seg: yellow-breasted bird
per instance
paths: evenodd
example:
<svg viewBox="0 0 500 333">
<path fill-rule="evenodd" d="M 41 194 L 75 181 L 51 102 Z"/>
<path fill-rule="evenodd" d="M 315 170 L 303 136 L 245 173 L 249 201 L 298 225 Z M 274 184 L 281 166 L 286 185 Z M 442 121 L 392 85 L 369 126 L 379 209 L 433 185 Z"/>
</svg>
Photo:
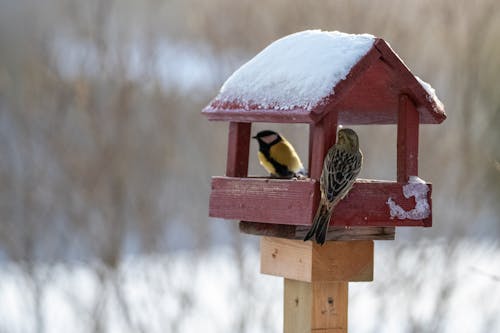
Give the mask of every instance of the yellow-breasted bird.
<svg viewBox="0 0 500 333">
<path fill-rule="evenodd" d="M 252 137 L 258 141 L 259 145 L 258 157 L 261 165 L 271 174 L 271 177 L 284 178 L 303 177 L 305 173 L 303 165 L 298 155 L 292 145 L 282 136 L 280 134 L 270 130 L 262 130 L 255 137 Z"/>
<path fill-rule="evenodd" d="M 320 179 L 320 188 L 321 196 L 320 203 L 312 224 L 311 228 L 305 237 L 304 242 L 310 239 L 314 236 L 317 243 L 323 245 L 325 242 L 329 223 L 334 207 L 342 200 L 352 187 L 356 178 L 360 171 L 362 163 L 362 154 L 359 148 L 359 142 L 358 137 L 355 131 L 351 129 L 346 128 L 339 130 L 337 143 L 330 148 L 324 160 L 323 167 Z"/>
</svg>

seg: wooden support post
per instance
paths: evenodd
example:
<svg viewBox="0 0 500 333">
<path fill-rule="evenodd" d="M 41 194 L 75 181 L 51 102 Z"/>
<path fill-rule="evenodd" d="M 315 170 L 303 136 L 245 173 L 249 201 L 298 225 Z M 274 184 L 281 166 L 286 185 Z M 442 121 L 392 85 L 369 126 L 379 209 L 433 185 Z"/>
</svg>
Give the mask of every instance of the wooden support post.
<svg viewBox="0 0 500 333">
<path fill-rule="evenodd" d="M 399 99 L 399 106 L 397 130 L 397 182 L 407 182 L 410 175 L 418 175 L 418 149 L 419 127 L 419 114 L 414 105 L 407 95 L 401 95 Z"/>
<path fill-rule="evenodd" d="M 338 119 L 337 112 L 331 111 L 318 123 L 310 125 L 309 154 L 309 177 L 315 179 L 319 179 L 322 171 L 324 157 L 325 157 L 329 149 L 336 141 Z"/>
<path fill-rule="evenodd" d="M 284 333 L 347 333 L 348 299 L 348 281 L 371 281 L 373 277 L 373 256 L 374 246 L 373 241 L 331 241 L 322 246 L 309 241 L 293 240 L 268 237 L 261 237 L 261 273 L 275 275 L 284 277 Z"/>
<path fill-rule="evenodd" d="M 246 177 L 248 173 L 249 149 L 250 143 L 251 123 L 234 122 L 230 122 L 229 127 L 227 160 L 226 169 L 226 176 L 233 177 Z"/>
<path fill-rule="evenodd" d="M 284 278 L 284 333 L 302 333 L 306 332 L 317 333 L 347 333 L 348 313 L 348 282 L 314 282 L 310 283 Z"/>
<path fill-rule="evenodd" d="M 324 159 L 330 147 L 336 143 L 338 116 L 337 112 L 331 110 L 323 119 L 316 123 L 310 125 L 309 139 L 308 174 L 309 178 L 314 179 L 319 181 L 322 171 Z M 319 192 L 319 187 L 317 187 L 315 192 L 314 211 L 310 212 L 309 220 L 312 221 L 319 202 L 320 195 Z"/>
</svg>

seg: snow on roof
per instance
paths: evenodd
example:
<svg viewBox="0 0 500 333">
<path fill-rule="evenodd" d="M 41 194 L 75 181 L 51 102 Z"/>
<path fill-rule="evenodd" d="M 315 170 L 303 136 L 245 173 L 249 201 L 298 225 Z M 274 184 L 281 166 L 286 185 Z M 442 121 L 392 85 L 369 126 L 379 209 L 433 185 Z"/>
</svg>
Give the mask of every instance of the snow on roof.
<svg viewBox="0 0 500 333">
<path fill-rule="evenodd" d="M 236 102 L 246 108 L 254 107 L 267 109 L 271 108 L 284 110 L 298 108 L 310 110 L 328 95 L 332 94 L 337 83 L 346 78 L 351 69 L 372 47 L 375 37 L 368 34 L 349 34 L 336 31 L 328 32 L 317 30 L 308 30 L 286 36 L 272 43 L 231 75 L 222 87 L 216 99 L 227 102 Z"/>
<path fill-rule="evenodd" d="M 429 95 L 429 101 L 430 101 L 434 100 L 437 105 L 440 109 L 444 109 L 444 105 L 443 104 L 437 96 L 435 89 L 428 83 L 423 80 L 417 76 L 415 74 L 415 77 L 419 83 L 426 91 Z"/>
</svg>

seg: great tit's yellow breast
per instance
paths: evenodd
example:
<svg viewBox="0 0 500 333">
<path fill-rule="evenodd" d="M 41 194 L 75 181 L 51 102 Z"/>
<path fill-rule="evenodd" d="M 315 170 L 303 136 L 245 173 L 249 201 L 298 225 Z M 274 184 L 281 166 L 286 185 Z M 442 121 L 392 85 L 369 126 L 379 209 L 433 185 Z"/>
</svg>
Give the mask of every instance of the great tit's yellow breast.
<svg viewBox="0 0 500 333">
<path fill-rule="evenodd" d="M 276 171 L 274 167 L 271 162 L 268 161 L 268 160 L 262 152 L 258 151 L 258 158 L 260 162 L 261 165 L 271 174 L 276 174 Z"/>
<path fill-rule="evenodd" d="M 297 172 L 303 169 L 302 163 L 296 152 L 291 144 L 283 138 L 283 140 L 270 147 L 270 156 L 279 163 L 286 166 L 292 172 Z"/>
</svg>

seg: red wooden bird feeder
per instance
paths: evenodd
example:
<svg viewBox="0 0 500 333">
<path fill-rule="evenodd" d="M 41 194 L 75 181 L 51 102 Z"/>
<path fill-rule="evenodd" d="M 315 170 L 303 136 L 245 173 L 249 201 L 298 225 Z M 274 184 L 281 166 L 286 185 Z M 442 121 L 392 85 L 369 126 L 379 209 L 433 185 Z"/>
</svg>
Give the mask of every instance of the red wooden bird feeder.
<svg viewBox="0 0 500 333">
<path fill-rule="evenodd" d="M 209 216 L 240 221 L 240 231 L 279 238 L 264 237 L 262 244 L 262 272 L 286 277 L 290 286 L 294 279 L 307 282 L 322 281 L 370 281 L 373 273 L 373 239 L 394 239 L 394 227 L 403 226 L 430 227 L 432 223 L 431 186 L 418 179 L 418 142 L 419 124 L 438 124 L 446 119 L 444 108 L 431 87 L 412 74 L 399 57 L 384 40 L 370 35 L 350 35 L 337 32 L 306 31 L 288 36 L 275 42 L 242 67 L 228 79 L 218 95 L 202 112 L 210 120 L 229 121 L 229 134 L 226 173 L 225 177 L 213 177 L 209 208 Z M 329 242 L 322 248 L 314 244 L 280 238 L 301 239 L 312 222 L 319 200 L 319 180 L 325 155 L 336 139 L 338 124 L 347 125 L 397 124 L 397 182 L 358 179 L 351 191 L 335 208 L 330 224 L 329 240 L 371 240 L 350 243 L 344 252 L 342 242 Z M 309 174 L 306 180 L 289 179 L 247 178 L 251 122 L 292 123 L 310 123 L 309 142 Z M 337 297 L 347 297 L 347 284 L 330 286 Z M 301 325 L 286 320 L 297 320 L 291 309 L 285 312 L 285 329 Z M 320 271 L 332 259 L 338 274 Z M 306 289 L 289 287 L 285 292 L 285 310 L 287 306 L 287 290 L 292 290 L 293 298 Z M 314 301 L 319 292 L 313 284 L 306 288 Z M 316 318 L 314 314 L 306 319 L 306 326 L 314 330 Z M 341 315 L 334 321 L 340 326 L 347 320 Z M 344 261 L 342 253 L 359 260 Z"/>
<path fill-rule="evenodd" d="M 251 226 L 242 224 L 243 230 L 271 235 L 288 235 L 296 229 L 298 239 L 305 228 L 275 227 L 279 225 L 310 226 L 319 198 L 319 178 L 324 157 L 330 146 L 335 144 L 337 125 L 384 124 L 397 124 L 397 182 L 365 180 L 358 180 L 348 195 L 335 209 L 330 225 L 340 227 L 378 227 L 417 226 L 430 227 L 432 223 L 431 204 L 431 184 L 426 184 L 428 190 L 425 197 L 420 199 L 428 204 L 428 209 L 420 214 L 402 213 L 416 209 L 416 198 L 405 196 L 404 187 L 408 186 L 409 176 L 418 176 L 418 136 L 419 124 L 439 124 L 446 118 L 443 106 L 431 89 L 427 88 L 425 83 L 413 75 L 397 55 L 383 39 L 373 37 L 370 48 L 350 69 L 344 80 L 339 81 L 321 100 L 311 107 L 282 105 L 276 104 L 263 106 L 253 99 L 250 104 L 244 100 L 245 91 L 231 101 L 221 93 L 202 111 L 210 120 L 230 121 L 226 177 L 213 177 L 209 209 L 209 216 L 268 224 Z M 309 178 L 305 180 L 283 180 L 263 178 L 247 178 L 251 122 L 294 123 L 310 123 L 309 160 Z M 306 37 L 305 32 L 294 35 Z M 252 78 L 261 81 L 261 76 Z M 327 34 L 314 31 L 308 33 Z M 328 46 L 328 39 L 322 45 Z M 337 237 L 331 233 L 330 239 Z M 247 82 L 253 77 L 246 77 Z M 246 65 L 239 70 L 245 70 Z"/>
</svg>

